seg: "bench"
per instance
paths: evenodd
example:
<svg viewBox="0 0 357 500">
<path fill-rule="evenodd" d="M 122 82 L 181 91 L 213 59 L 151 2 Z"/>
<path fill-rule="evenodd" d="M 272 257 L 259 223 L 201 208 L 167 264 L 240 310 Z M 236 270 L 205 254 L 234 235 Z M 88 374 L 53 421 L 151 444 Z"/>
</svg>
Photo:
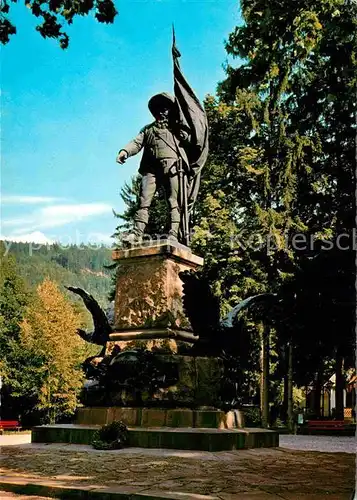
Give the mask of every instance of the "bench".
<svg viewBox="0 0 357 500">
<path fill-rule="evenodd" d="M 308 430 L 340 430 L 345 428 L 345 424 L 344 420 L 310 420 L 307 422 L 308 426 Z"/>
<path fill-rule="evenodd" d="M 10 430 L 14 429 L 18 431 L 21 429 L 21 426 L 20 426 L 18 421 L 13 421 L 7 420 L 9 421 L 1 420 L 0 421 L 0 433 L 2 434 L 4 430 Z"/>
</svg>

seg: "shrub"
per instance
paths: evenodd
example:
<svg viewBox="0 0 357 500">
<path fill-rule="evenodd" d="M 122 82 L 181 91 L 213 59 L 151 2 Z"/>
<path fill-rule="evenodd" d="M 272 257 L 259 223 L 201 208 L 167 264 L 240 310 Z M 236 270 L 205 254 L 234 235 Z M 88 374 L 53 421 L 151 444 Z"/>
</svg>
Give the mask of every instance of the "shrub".
<svg viewBox="0 0 357 500">
<path fill-rule="evenodd" d="M 257 427 L 261 426 L 261 413 L 259 408 L 252 407 L 254 408 L 250 408 L 244 409 L 245 426 L 249 427 Z"/>
</svg>

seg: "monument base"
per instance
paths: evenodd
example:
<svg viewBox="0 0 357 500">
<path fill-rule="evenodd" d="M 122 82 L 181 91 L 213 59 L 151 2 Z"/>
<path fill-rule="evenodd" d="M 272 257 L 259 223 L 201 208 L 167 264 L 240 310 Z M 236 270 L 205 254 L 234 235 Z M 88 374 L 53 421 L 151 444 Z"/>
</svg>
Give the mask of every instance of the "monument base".
<svg viewBox="0 0 357 500">
<path fill-rule="evenodd" d="M 183 428 L 208 428 L 225 429 L 244 428 L 244 414 L 239 410 L 233 410 L 226 412 L 214 409 L 199 409 L 195 410 L 182 408 L 171 409 L 151 408 L 130 408 L 116 407 L 104 408 L 79 408 L 77 416 L 77 424 L 84 425 L 105 425 L 117 420 L 121 420 L 129 427 L 147 427 L 151 428 L 156 427 Z"/>
<path fill-rule="evenodd" d="M 109 408 L 80 408 L 77 417 L 77 424 L 68 424 L 46 425 L 34 427 L 32 433 L 32 443 L 65 443 L 90 445 L 95 432 L 103 425 L 108 424 L 116 420 L 122 420 L 128 427 L 129 440 L 128 447 L 156 448 L 207 451 L 213 452 L 279 446 L 279 436 L 278 432 L 257 428 L 243 428 L 244 422 L 243 412 L 239 410 L 233 410 L 226 413 L 220 410 L 210 409 L 193 410 L 189 409 L 128 408 L 113 407 Z"/>
<path fill-rule="evenodd" d="M 214 452 L 221 451 L 228 451 L 252 448 L 279 447 L 279 436 L 277 432 L 259 428 L 229 429 L 185 428 L 173 428 L 163 427 L 151 428 L 129 427 L 129 447 L 156 448 L 189 450 L 208 451 Z M 47 425 L 34 427 L 32 433 L 32 443 L 52 443 L 91 444 L 95 432 L 101 426 L 85 425 L 61 424 L 63 425 Z"/>
</svg>

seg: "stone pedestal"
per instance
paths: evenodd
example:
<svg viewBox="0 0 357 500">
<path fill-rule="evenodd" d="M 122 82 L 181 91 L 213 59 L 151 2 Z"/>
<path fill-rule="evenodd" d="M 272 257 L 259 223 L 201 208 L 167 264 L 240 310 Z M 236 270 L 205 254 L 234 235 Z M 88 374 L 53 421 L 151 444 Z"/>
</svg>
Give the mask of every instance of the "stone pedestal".
<svg viewBox="0 0 357 500">
<path fill-rule="evenodd" d="M 179 276 L 179 271 L 194 270 L 203 265 L 203 259 L 193 254 L 188 247 L 165 239 L 154 244 L 137 246 L 126 249 L 113 251 L 112 258 L 118 262 L 115 303 L 115 328 L 119 330 L 138 328 L 170 327 L 179 329 L 188 327 L 189 323 L 183 312 L 182 299 L 182 282 Z"/>
<path fill-rule="evenodd" d="M 224 368 L 222 359 L 211 357 L 197 357 L 174 354 L 164 354 L 153 353 L 152 365 L 147 364 L 147 369 L 135 355 L 135 351 L 128 350 L 126 357 L 124 352 L 110 362 L 107 385 L 97 387 L 83 394 L 82 401 L 87 407 L 131 407 L 140 406 L 160 408 L 185 408 L 196 409 L 204 407 L 214 409 L 220 400 Z M 155 379 L 156 381 L 154 386 L 149 385 Z"/>
</svg>

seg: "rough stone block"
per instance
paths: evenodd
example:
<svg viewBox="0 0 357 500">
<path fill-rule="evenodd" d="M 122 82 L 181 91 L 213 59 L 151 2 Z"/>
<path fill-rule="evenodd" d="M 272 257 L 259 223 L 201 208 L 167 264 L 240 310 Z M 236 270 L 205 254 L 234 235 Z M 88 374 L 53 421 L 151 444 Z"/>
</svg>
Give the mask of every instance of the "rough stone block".
<svg viewBox="0 0 357 500">
<path fill-rule="evenodd" d="M 215 358 L 197 358 L 192 356 L 174 355 L 162 355 L 162 359 L 168 362 L 177 363 L 178 369 L 178 380 L 176 384 L 160 391 L 156 397 L 162 401 L 170 402 L 171 407 L 180 406 L 194 407 L 201 406 L 207 406 L 214 407 L 219 397 L 220 389 L 220 383 L 223 370 L 222 360 Z M 202 374 L 207 369 L 208 376 Z"/>
<path fill-rule="evenodd" d="M 200 428 L 215 428 L 222 429 L 226 428 L 225 421 L 225 414 L 223 411 L 211 410 L 199 410 L 195 412 L 195 427 Z"/>
<path fill-rule="evenodd" d="M 193 427 L 193 419 L 194 411 L 187 409 L 172 409 L 167 411 L 166 422 L 167 427 Z"/>
<path fill-rule="evenodd" d="M 76 422 L 79 424 L 86 425 L 86 424 L 90 425 L 92 423 L 91 418 L 91 408 L 79 408 L 77 414 Z"/>
<path fill-rule="evenodd" d="M 170 399 L 174 402 L 183 404 L 184 405 L 190 406 L 194 403 L 195 391 L 195 385 L 196 381 L 195 372 L 194 358 L 187 356 L 176 356 L 178 364 L 178 369 L 179 379 L 176 385 L 169 388 Z"/>
<path fill-rule="evenodd" d="M 178 408 L 183 407 L 189 408 L 206 407 L 214 408 L 219 399 L 220 391 L 220 384 L 223 371 L 222 361 L 217 358 L 198 358 L 190 356 L 175 354 L 155 354 L 158 362 L 169 367 L 172 381 L 172 385 L 160 388 L 153 394 L 149 396 L 145 390 L 142 394 L 143 406 L 152 407 Z M 114 418 L 109 411 L 93 400 L 90 405 L 94 412 L 79 409 L 77 423 L 105 425 L 114 419 L 126 419 L 118 417 L 117 412 Z M 127 407 L 137 406 L 137 396 L 129 392 L 112 390 L 106 394 L 106 400 L 111 402 L 111 407 L 121 407 L 124 399 Z M 138 420 L 128 416 L 128 422 L 132 425 L 140 425 Z M 201 375 L 206 369 L 209 376 Z"/>
<path fill-rule="evenodd" d="M 90 415 L 91 420 L 91 424 L 96 425 L 104 425 L 108 423 L 108 409 L 104 407 L 102 408 L 101 408 L 96 407 L 91 409 L 91 417 Z"/>
<path fill-rule="evenodd" d="M 115 407 L 109 407 L 105 409 L 107 410 L 106 414 L 106 424 L 109 424 L 115 420 L 116 420 L 115 415 Z"/>
<path fill-rule="evenodd" d="M 221 378 L 223 374 L 223 362 L 220 358 L 202 357 L 195 358 L 195 367 L 197 383 L 196 384 L 195 401 L 196 405 L 208 406 L 210 405 L 214 406 L 216 404 L 220 394 L 221 386 Z"/>
<path fill-rule="evenodd" d="M 103 425 L 108 424 L 116 420 L 121 420 L 129 427 L 160 427 L 193 428 L 206 428 L 227 429 L 242 428 L 242 412 L 236 409 L 226 413 L 219 410 L 195 410 L 184 408 L 165 409 L 161 408 L 119 407 L 99 408 L 79 408 L 77 418 L 77 424 L 84 425 Z"/>
<path fill-rule="evenodd" d="M 141 409 L 139 408 L 128 408 L 114 407 L 113 410 L 114 417 L 113 420 L 120 420 L 126 424 L 128 426 L 136 426 L 141 424 Z"/>
<path fill-rule="evenodd" d="M 179 271 L 194 270 L 203 264 L 203 259 L 192 254 L 190 249 L 181 245 L 177 246 L 165 241 L 149 246 L 134 247 L 126 250 L 117 250 L 113 252 L 112 259 L 119 262 L 116 287 L 115 308 L 115 326 L 120 329 L 134 327 L 146 327 L 155 326 L 158 320 L 162 321 L 162 317 L 172 316 L 176 327 L 186 327 L 188 322 L 183 311 L 182 298 L 182 282 L 179 276 Z"/>
<path fill-rule="evenodd" d="M 166 425 L 166 411 L 162 409 L 146 408 L 142 408 L 141 425 L 143 427 L 162 427 Z"/>
</svg>

